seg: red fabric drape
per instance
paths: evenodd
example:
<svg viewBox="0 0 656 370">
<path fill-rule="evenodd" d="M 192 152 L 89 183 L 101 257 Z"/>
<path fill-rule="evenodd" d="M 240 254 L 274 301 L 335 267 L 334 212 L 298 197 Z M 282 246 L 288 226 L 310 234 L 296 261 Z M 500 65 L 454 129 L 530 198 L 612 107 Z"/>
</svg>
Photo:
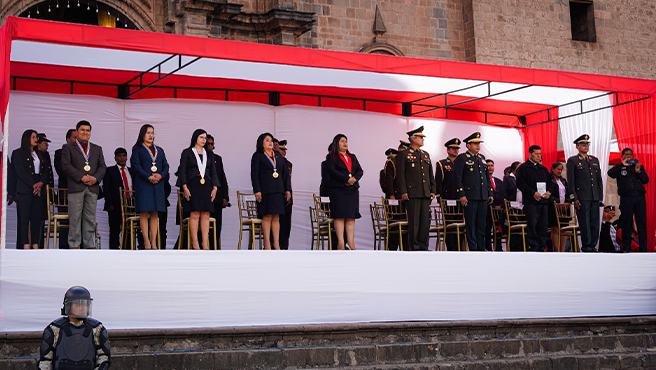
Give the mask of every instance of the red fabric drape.
<svg viewBox="0 0 656 370">
<path fill-rule="evenodd" d="M 9 69 L 10 63 L 10 56 L 13 27 L 8 24 L 0 29 L 0 78 L 2 79 L 0 83 L 0 119 L 1 123 L 2 137 L 6 139 L 5 120 L 8 107 L 10 84 L 10 73 Z M 2 171 L 6 163 L 4 159 L 10 153 L 3 153 L 2 158 L 0 161 L 0 193 L 1 195 L 5 184 L 2 182 Z M 0 217 L 2 217 L 2 208 L 0 205 Z"/>
<path fill-rule="evenodd" d="M 554 162 L 557 161 L 558 156 L 557 149 L 558 127 L 558 120 L 553 121 L 524 129 L 524 147 L 525 159 L 528 159 L 528 148 L 532 145 L 540 145 L 543 158 L 543 165 L 549 169 Z M 555 107 L 545 111 L 527 116 L 527 120 L 526 124 L 529 126 L 536 123 L 558 118 L 558 108 Z"/>
<path fill-rule="evenodd" d="M 646 186 L 647 218 L 647 234 L 648 240 L 647 249 L 651 252 L 655 251 L 656 235 L 656 195 L 656 186 L 654 182 L 656 178 L 656 94 L 649 99 L 614 107 L 613 111 L 614 125 L 620 150 L 627 147 L 632 148 L 635 156 L 643 165 L 647 173 L 650 177 L 650 181 Z M 620 103 L 644 97 L 644 95 L 617 93 L 617 103 Z"/>
</svg>

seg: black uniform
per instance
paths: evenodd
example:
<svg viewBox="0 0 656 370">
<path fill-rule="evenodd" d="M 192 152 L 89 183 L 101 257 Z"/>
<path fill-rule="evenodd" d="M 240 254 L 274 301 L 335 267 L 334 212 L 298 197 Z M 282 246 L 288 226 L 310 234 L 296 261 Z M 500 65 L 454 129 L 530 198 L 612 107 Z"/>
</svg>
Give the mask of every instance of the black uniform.
<svg viewBox="0 0 656 370">
<path fill-rule="evenodd" d="M 572 202 L 579 200 L 580 204 L 577 214 L 581 233 L 582 251 L 596 251 L 596 245 L 599 239 L 600 225 L 600 220 L 599 209 L 604 196 L 600 164 L 596 157 L 589 155 L 586 158 L 581 155 L 576 155 L 569 158 L 566 164 L 569 196 Z"/>
<path fill-rule="evenodd" d="M 486 219 L 488 199 L 493 196 L 493 190 L 490 181 L 487 164 L 485 162 L 485 157 L 481 154 L 473 154 L 468 151 L 457 156 L 454 162 L 457 197 L 467 196 L 468 205 L 464 208 L 467 240 L 470 251 L 484 251 L 485 247 L 485 241 Z"/>
<path fill-rule="evenodd" d="M 396 155 L 388 157 L 385 163 L 383 171 L 384 173 L 384 188 L 385 198 L 390 199 L 393 195 L 397 200 L 399 195 L 395 180 L 396 176 L 396 166 L 395 161 Z"/>
<path fill-rule="evenodd" d="M 448 157 L 437 162 L 435 169 L 436 197 L 452 200 L 458 198 L 457 195 L 455 181 L 455 177 L 454 162 Z M 448 251 L 458 251 L 457 238 L 455 234 L 451 233 L 445 236 L 445 244 Z"/>
<path fill-rule="evenodd" d="M 57 369 L 104 370 L 109 369 L 111 362 L 110 346 L 106 328 L 98 321 L 91 318 L 85 319 L 78 324 L 74 324 L 65 316 L 52 322 L 44 331 L 42 343 L 40 347 L 40 356 L 36 369 L 44 370 Z"/>
<path fill-rule="evenodd" d="M 410 149 L 400 152 L 397 156 L 397 175 L 400 194 L 407 194 L 409 199 L 406 204 L 406 208 L 408 216 L 408 244 L 410 250 L 428 250 L 428 240 L 430 224 L 430 212 L 431 194 L 435 194 L 435 182 L 430 157 L 428 153 L 420 149 L 408 148 Z"/>
<path fill-rule="evenodd" d="M 490 182 L 492 186 L 494 200 L 490 206 L 487 210 L 486 219 L 486 234 L 485 249 L 491 251 L 492 249 L 492 245 L 493 227 L 504 226 L 505 217 L 505 213 L 497 219 L 497 223 L 493 225 L 491 211 L 491 206 L 504 208 L 504 199 L 505 191 L 503 185 L 503 180 L 496 177 L 491 177 Z M 497 247 L 498 251 L 502 251 L 500 242 Z"/>
<path fill-rule="evenodd" d="M 550 174 L 546 167 L 541 164 L 533 162 L 529 159 L 517 168 L 516 175 L 518 189 L 522 192 L 523 208 L 526 217 L 527 229 L 526 243 L 531 251 L 544 251 L 546 247 L 548 224 L 548 207 L 550 204 L 548 199 L 541 198 L 537 202 L 533 196 L 537 191 L 537 183 L 542 182 L 545 186 L 545 191 L 550 178 Z"/>
<path fill-rule="evenodd" d="M 643 185 L 649 183 L 649 178 L 643 165 L 640 173 L 636 173 L 635 166 L 626 166 L 621 162 L 608 171 L 608 175 L 612 178 L 617 179 L 618 193 L 620 196 L 620 205 L 622 225 L 620 225 L 622 229 L 622 246 L 625 253 L 631 251 L 631 236 L 633 228 L 633 215 L 635 215 L 635 220 L 638 231 L 639 247 L 641 252 L 647 252 L 646 202 L 645 195 L 646 191 Z"/>
<path fill-rule="evenodd" d="M 68 178 L 66 174 L 63 169 L 61 161 L 62 155 L 62 149 L 56 149 L 54 156 L 54 168 L 58 176 L 58 188 L 68 189 Z M 68 227 L 62 227 L 59 231 L 59 238 L 58 249 L 69 249 L 68 240 Z M 58 207 L 58 211 L 67 214 L 69 208 L 64 206 L 65 207 Z M 61 223 L 67 225 L 68 220 L 63 220 Z"/>
<path fill-rule="evenodd" d="M 211 212 L 211 216 L 215 218 L 217 227 L 216 234 L 218 239 L 217 246 L 220 246 L 220 242 L 222 226 L 222 212 L 224 207 L 223 204 L 224 199 L 229 203 L 229 189 L 223 163 L 221 156 L 215 153 L 214 156 L 214 163 L 216 170 L 217 176 L 220 182 L 220 186 L 214 201 L 214 212 Z M 210 245 L 215 245 L 213 240 L 214 236 L 213 233 L 210 233 Z"/>
<path fill-rule="evenodd" d="M 292 196 L 285 206 L 285 212 L 284 216 L 279 217 L 280 228 L 279 245 L 281 249 L 286 250 L 289 248 L 289 239 L 291 232 L 291 219 L 293 207 L 293 192 Z M 285 158 L 287 162 L 289 173 L 289 178 L 291 182 L 292 170 L 292 163 Z"/>
</svg>

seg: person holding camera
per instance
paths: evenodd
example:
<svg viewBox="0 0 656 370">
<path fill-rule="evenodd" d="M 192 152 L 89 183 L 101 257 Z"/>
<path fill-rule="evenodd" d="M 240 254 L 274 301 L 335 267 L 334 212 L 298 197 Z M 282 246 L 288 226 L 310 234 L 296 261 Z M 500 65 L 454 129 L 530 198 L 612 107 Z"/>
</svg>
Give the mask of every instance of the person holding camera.
<svg viewBox="0 0 656 370">
<path fill-rule="evenodd" d="M 637 159 L 633 158 L 633 152 L 631 148 L 624 148 L 621 155 L 622 162 L 608 170 L 608 176 L 617 180 L 618 193 L 620 197 L 621 224 L 622 234 L 622 248 L 625 253 L 631 251 L 631 232 L 633 228 L 634 215 L 638 232 L 639 246 L 640 252 L 646 252 L 647 241 L 646 214 L 646 200 L 645 195 L 646 191 L 644 185 L 649 182 L 649 178 L 644 168 Z"/>
</svg>

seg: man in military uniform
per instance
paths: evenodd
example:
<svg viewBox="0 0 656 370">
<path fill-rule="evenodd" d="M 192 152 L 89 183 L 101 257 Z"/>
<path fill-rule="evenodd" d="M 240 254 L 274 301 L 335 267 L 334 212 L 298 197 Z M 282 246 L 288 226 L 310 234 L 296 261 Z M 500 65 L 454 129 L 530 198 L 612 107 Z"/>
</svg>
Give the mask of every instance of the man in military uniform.
<svg viewBox="0 0 656 370">
<path fill-rule="evenodd" d="M 387 157 L 385 164 L 380 177 L 381 187 L 387 199 L 396 199 L 395 195 L 398 190 L 395 185 L 396 169 L 395 158 L 398 152 L 398 151 L 392 148 L 388 148 L 385 153 Z"/>
<path fill-rule="evenodd" d="M 635 214 L 635 220 L 638 231 L 638 236 L 640 252 L 647 252 L 646 204 L 644 184 L 649 183 L 649 178 L 643 166 L 633 158 L 633 152 L 631 148 L 626 148 L 622 150 L 622 162 L 616 165 L 608 171 L 608 175 L 612 178 L 617 179 L 618 194 L 620 197 L 620 209 L 622 213 L 622 248 L 625 253 L 631 251 L 631 233 L 633 229 L 633 217 Z"/>
<path fill-rule="evenodd" d="M 430 204 L 435 195 L 435 184 L 431 161 L 428 153 L 420 149 L 424 144 L 423 126 L 408 132 L 411 147 L 397 155 L 397 177 L 401 198 L 405 201 L 408 218 L 408 242 L 409 250 L 428 250 L 428 242 L 430 223 Z"/>
<path fill-rule="evenodd" d="M 291 231 L 291 221 L 293 205 L 293 192 L 292 197 L 288 200 L 286 204 L 285 215 L 279 219 L 280 223 L 280 231 L 279 244 L 281 249 L 286 250 L 289 248 L 289 239 Z M 278 152 L 284 157 L 287 162 L 290 178 L 291 182 L 292 170 L 292 163 L 286 158 L 287 150 L 286 145 L 288 140 L 280 140 L 278 144 Z"/>
<path fill-rule="evenodd" d="M 603 186 L 599 161 L 595 156 L 588 155 L 589 147 L 589 135 L 585 134 L 574 140 L 579 154 L 568 158 L 566 163 L 568 186 L 568 191 L 570 194 L 570 199 L 576 208 L 580 229 L 582 246 L 581 250 L 584 252 L 597 252 L 596 247 L 599 238 L 600 230 L 600 218 L 599 209 L 603 204 Z"/>
<path fill-rule="evenodd" d="M 493 191 L 487 166 L 485 162 L 485 157 L 479 153 L 482 141 L 480 132 L 475 132 L 464 140 L 466 144 L 468 151 L 457 156 L 454 162 L 455 172 L 455 181 L 457 194 L 464 208 L 467 240 L 470 251 L 485 251 L 485 240 L 487 205 L 492 203 L 493 199 Z"/>
<path fill-rule="evenodd" d="M 435 171 L 436 193 L 436 197 L 447 200 L 453 200 L 458 198 L 456 192 L 455 180 L 454 161 L 457 156 L 458 156 L 461 142 L 458 138 L 453 138 L 444 144 L 447 149 L 447 157 L 437 162 Z M 445 238 L 445 242 L 447 250 L 452 251 L 458 251 L 457 238 L 456 234 L 447 234 Z"/>
</svg>

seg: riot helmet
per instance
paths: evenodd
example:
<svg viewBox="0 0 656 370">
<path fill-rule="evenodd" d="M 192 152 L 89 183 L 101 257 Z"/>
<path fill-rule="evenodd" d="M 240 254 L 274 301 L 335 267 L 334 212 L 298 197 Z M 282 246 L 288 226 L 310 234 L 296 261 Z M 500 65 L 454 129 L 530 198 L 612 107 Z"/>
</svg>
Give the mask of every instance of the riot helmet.
<svg viewBox="0 0 656 370">
<path fill-rule="evenodd" d="M 61 315 L 66 316 L 71 316 L 77 319 L 81 320 L 85 319 L 91 315 L 91 311 L 92 299 L 88 290 L 81 286 L 73 286 L 66 291 L 61 311 Z"/>
</svg>

